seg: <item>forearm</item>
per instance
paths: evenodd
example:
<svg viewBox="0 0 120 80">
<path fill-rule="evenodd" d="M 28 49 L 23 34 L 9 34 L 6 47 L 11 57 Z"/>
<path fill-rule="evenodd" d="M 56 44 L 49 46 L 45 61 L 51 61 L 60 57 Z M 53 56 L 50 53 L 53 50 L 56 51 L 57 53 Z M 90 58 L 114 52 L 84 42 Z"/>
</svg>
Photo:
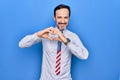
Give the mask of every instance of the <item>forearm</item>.
<svg viewBox="0 0 120 80">
<path fill-rule="evenodd" d="M 81 59 L 87 59 L 89 54 L 88 51 L 83 44 L 77 35 L 71 35 L 75 37 L 74 38 L 72 37 L 71 36 L 70 41 L 67 45 L 67 46 L 72 53 L 76 56 Z"/>
<path fill-rule="evenodd" d="M 83 46 L 79 46 L 75 44 L 71 43 L 70 42 L 67 46 L 74 55 L 81 59 L 87 59 L 89 54 L 87 49 Z"/>
<path fill-rule="evenodd" d="M 41 38 L 37 36 L 37 33 L 34 34 L 25 36 L 19 43 L 19 47 L 24 48 L 29 47 L 34 44 L 39 42 L 40 40 L 41 42 Z"/>
</svg>

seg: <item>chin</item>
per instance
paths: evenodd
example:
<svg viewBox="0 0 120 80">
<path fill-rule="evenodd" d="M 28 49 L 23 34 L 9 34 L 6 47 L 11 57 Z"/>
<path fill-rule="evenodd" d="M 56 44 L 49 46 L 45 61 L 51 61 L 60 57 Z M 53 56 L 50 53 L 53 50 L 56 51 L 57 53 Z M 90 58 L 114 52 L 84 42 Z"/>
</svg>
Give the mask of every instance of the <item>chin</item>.
<svg viewBox="0 0 120 80">
<path fill-rule="evenodd" d="M 66 26 L 58 26 L 59 30 L 62 30 L 66 29 Z"/>
<path fill-rule="evenodd" d="M 60 29 L 61 30 L 67 29 L 66 28 L 65 26 L 61 26 Z"/>
<path fill-rule="evenodd" d="M 66 28 L 60 28 L 60 30 L 64 30 Z"/>
</svg>

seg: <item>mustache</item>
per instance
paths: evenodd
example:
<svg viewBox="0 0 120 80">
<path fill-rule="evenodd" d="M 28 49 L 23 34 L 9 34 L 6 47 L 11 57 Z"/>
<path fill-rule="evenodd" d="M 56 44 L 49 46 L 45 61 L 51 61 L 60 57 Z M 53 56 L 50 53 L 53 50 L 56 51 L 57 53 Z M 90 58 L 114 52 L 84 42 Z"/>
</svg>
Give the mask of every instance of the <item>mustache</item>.
<svg viewBox="0 0 120 80">
<path fill-rule="evenodd" d="M 68 24 L 66 23 L 60 23 L 62 22 L 58 23 L 59 24 Z"/>
</svg>

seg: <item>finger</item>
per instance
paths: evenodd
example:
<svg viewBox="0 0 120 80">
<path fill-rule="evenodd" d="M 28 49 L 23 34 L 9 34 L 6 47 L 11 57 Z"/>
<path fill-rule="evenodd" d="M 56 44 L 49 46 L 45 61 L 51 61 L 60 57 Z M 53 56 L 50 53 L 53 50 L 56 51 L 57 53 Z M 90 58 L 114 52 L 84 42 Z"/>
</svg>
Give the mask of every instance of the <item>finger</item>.
<svg viewBox="0 0 120 80">
<path fill-rule="evenodd" d="M 49 27 L 52 28 L 53 28 L 53 26 Z"/>
<path fill-rule="evenodd" d="M 49 29 L 49 33 L 54 34 L 54 28 L 52 27 L 50 28 Z"/>
<path fill-rule="evenodd" d="M 49 32 L 49 33 L 54 34 L 54 29 L 51 29 Z"/>
<path fill-rule="evenodd" d="M 54 30 L 57 32 L 55 33 L 59 35 L 63 33 L 58 29 Z"/>
<path fill-rule="evenodd" d="M 45 32 L 49 32 L 53 27 L 52 26 L 43 30 L 45 30 Z"/>
<path fill-rule="evenodd" d="M 61 32 L 57 27 L 56 31 Z"/>
<path fill-rule="evenodd" d="M 59 38 L 53 38 L 53 40 L 56 40 L 61 42 L 63 41 Z"/>
<path fill-rule="evenodd" d="M 54 39 L 48 36 L 47 39 L 52 40 Z"/>
</svg>

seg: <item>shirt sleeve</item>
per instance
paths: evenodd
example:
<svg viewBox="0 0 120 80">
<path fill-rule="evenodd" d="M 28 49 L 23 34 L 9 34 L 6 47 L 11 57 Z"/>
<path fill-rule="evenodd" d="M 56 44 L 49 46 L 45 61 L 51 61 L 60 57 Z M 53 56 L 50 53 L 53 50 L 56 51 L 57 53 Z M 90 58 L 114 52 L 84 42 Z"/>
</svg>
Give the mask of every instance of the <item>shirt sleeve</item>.
<svg viewBox="0 0 120 80">
<path fill-rule="evenodd" d="M 71 41 L 67 46 L 74 55 L 81 59 L 87 59 L 89 54 L 87 49 L 86 49 L 77 35 L 75 33 L 74 38 L 71 38 Z"/>
<path fill-rule="evenodd" d="M 42 38 L 38 37 L 36 33 L 34 34 L 28 35 L 23 38 L 19 43 L 19 47 L 24 48 L 32 46 L 32 45 L 37 43 L 41 41 Z"/>
</svg>

